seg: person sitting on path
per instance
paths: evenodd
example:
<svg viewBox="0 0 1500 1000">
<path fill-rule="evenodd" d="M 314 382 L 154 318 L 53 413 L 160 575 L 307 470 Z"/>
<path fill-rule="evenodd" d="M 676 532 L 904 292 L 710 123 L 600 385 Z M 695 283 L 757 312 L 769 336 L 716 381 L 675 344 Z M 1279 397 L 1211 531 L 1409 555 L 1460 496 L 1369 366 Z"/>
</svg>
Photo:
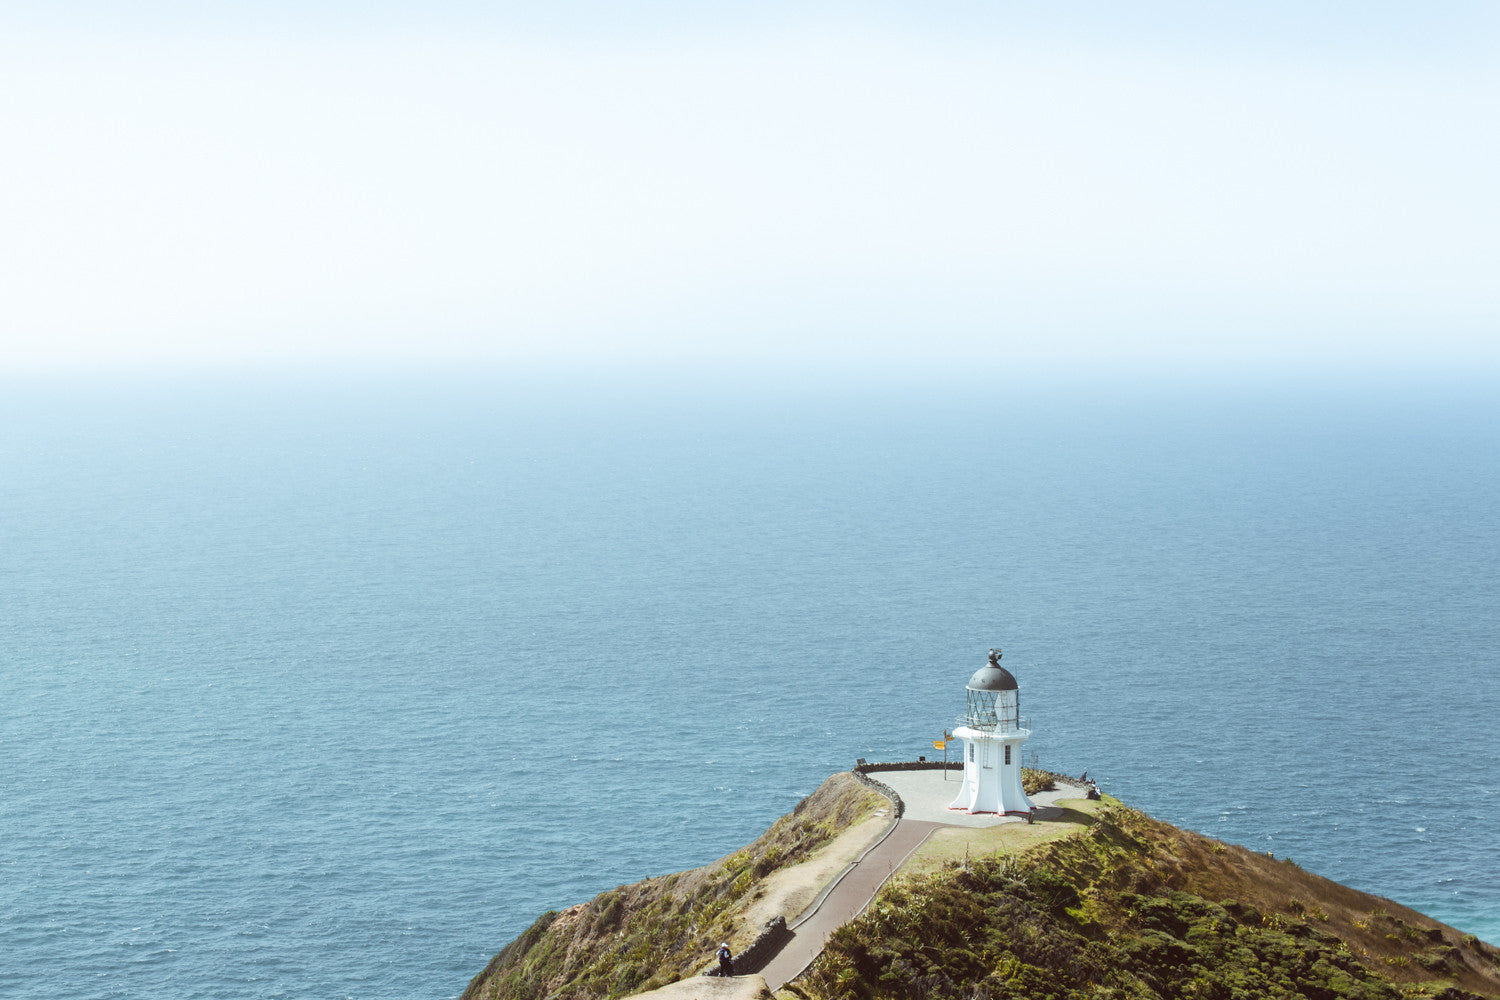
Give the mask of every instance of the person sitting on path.
<svg viewBox="0 0 1500 1000">
<path fill-rule="evenodd" d="M 719 962 L 719 973 L 721 977 L 733 977 L 733 972 L 732 955 L 727 942 L 723 942 L 720 946 L 716 954 Z"/>
</svg>

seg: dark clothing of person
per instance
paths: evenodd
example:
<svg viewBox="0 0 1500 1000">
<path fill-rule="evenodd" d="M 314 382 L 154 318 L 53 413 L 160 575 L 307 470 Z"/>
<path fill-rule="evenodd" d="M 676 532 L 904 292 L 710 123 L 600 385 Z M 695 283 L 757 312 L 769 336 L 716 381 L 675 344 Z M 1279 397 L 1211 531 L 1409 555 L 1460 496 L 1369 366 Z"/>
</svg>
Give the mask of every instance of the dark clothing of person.
<svg viewBox="0 0 1500 1000">
<path fill-rule="evenodd" d="M 733 977 L 733 968 L 731 952 L 728 948 L 720 948 L 717 953 L 719 964 L 719 973 L 721 977 Z"/>
</svg>

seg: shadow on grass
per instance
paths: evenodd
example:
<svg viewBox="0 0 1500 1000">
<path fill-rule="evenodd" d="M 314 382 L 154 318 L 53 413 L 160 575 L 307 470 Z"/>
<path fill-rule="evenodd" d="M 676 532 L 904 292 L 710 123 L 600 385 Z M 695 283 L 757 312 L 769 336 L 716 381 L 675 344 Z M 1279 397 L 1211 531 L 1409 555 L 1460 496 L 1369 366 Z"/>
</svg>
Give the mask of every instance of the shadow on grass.
<svg viewBox="0 0 1500 1000">
<path fill-rule="evenodd" d="M 1086 804 L 1081 800 L 1064 800 L 1053 805 L 1037 808 L 1036 813 L 1036 821 L 1052 824 L 1064 823 L 1087 827 L 1095 822 L 1098 805 L 1092 801 Z M 1075 808 L 1068 802 L 1077 802 L 1079 807 Z"/>
<path fill-rule="evenodd" d="M 1051 814 L 1045 817 L 1040 817 L 1043 821 L 1051 823 L 1069 823 L 1081 826 L 1091 826 L 1097 818 L 1090 813 L 1069 807 L 1055 806 L 1046 810 Z"/>
</svg>

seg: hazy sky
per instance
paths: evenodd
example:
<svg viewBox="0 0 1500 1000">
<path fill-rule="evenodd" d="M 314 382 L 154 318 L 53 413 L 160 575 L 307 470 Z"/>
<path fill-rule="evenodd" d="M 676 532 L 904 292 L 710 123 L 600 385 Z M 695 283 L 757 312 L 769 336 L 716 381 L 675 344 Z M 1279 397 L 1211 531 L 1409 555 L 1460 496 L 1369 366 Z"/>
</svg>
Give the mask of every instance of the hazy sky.
<svg viewBox="0 0 1500 1000">
<path fill-rule="evenodd" d="M 319 3 L 13 3 L 0 16 L 0 367 L 195 364 L 470 364 L 583 357 L 622 360 L 972 362 L 1098 358 L 1154 362 L 1500 365 L 1500 4 L 1449 4 L 955 3 Z"/>
</svg>

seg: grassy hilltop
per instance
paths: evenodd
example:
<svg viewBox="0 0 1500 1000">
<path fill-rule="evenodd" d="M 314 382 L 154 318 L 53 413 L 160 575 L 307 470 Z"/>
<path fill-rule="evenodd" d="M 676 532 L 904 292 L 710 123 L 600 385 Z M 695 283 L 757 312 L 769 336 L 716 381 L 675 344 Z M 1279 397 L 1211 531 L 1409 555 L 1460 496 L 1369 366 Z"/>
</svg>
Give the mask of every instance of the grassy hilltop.
<svg viewBox="0 0 1500 1000">
<path fill-rule="evenodd" d="M 1500 996 L 1500 951 L 1403 906 L 1356 891 L 1279 860 L 1176 828 L 1118 804 L 1109 804 L 1076 834 L 1009 856 L 950 863 L 941 870 L 902 878 L 888 885 L 865 914 L 836 931 L 808 976 L 789 987 L 792 995 L 820 1000 L 867 998 L 1190 998 L 1194 1000 L 1252 1000 L 1265 997 L 1376 1000 L 1434 996 L 1449 1000 Z"/>
<path fill-rule="evenodd" d="M 807 974 L 777 993 L 782 1000 L 1081 998 L 1200 1000 L 1255 1000 L 1262 997 L 1369 1000 L 1500 998 L 1500 951 L 1414 911 L 1305 872 L 1293 863 L 1186 832 L 1107 799 L 1067 809 L 1065 823 L 1009 826 L 965 834 L 979 849 L 960 858 L 935 841 L 881 891 L 865 914 L 837 930 Z M 748 847 L 704 868 L 624 886 L 560 913 L 547 913 L 496 957 L 467 989 L 462 1000 L 579 1000 L 627 996 L 696 974 L 708 962 L 713 941 L 729 940 L 736 950 L 748 944 L 769 914 L 795 915 L 811 894 L 787 895 L 786 884 L 822 882 L 847 859 L 835 849 L 883 823 L 868 817 L 888 803 L 845 774 L 835 775 Z"/>
</svg>

